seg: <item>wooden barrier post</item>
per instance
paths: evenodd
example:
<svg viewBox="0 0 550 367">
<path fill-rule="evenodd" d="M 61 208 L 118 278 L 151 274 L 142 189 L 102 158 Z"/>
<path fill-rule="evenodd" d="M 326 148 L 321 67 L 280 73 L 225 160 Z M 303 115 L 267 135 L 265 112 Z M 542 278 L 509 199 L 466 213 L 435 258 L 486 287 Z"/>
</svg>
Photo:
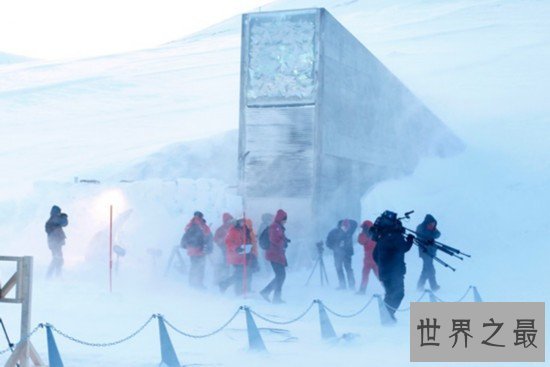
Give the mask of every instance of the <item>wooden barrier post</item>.
<svg viewBox="0 0 550 367">
<path fill-rule="evenodd" d="M 29 256 L 22 257 L 0 256 L 0 261 L 7 261 L 16 262 L 16 271 L 0 290 L 0 302 L 5 303 L 10 303 L 21 304 L 21 317 L 20 340 L 7 362 L 4 367 L 14 367 L 18 365 L 21 367 L 29 367 L 29 357 L 34 366 L 46 366 L 29 340 L 31 316 L 33 267 L 33 258 Z M 16 288 L 15 294 L 15 298 L 9 298 L 8 296 L 14 287 Z"/>
</svg>

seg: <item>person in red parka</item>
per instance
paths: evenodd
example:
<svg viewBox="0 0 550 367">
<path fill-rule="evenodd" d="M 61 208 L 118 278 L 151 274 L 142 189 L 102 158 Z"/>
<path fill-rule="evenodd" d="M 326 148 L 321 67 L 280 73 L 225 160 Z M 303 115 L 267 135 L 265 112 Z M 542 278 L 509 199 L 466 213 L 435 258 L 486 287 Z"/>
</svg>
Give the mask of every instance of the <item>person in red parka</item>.
<svg viewBox="0 0 550 367">
<path fill-rule="evenodd" d="M 224 292 L 229 286 L 233 284 L 235 288 L 235 293 L 239 295 L 250 289 L 251 278 L 253 272 L 251 267 L 254 263 L 254 257 L 257 256 L 257 244 L 256 237 L 253 230 L 252 223 L 249 219 L 238 219 L 230 229 L 225 239 L 226 247 L 226 255 L 227 263 L 234 267 L 234 274 L 219 283 L 220 291 Z M 244 281 L 245 277 L 246 272 L 246 281 Z"/>
<path fill-rule="evenodd" d="M 226 245 L 225 238 L 231 228 L 235 222 L 235 221 L 232 215 L 228 213 L 223 213 L 222 218 L 223 224 L 215 231 L 214 238 L 214 243 L 220 247 L 225 252 Z"/>
<path fill-rule="evenodd" d="M 285 226 L 287 219 L 287 213 L 281 209 L 279 209 L 276 214 L 273 222 L 269 228 L 269 236 L 270 244 L 265 253 L 265 257 L 271 264 L 275 274 L 274 278 L 260 293 L 264 299 L 271 303 L 269 297 L 272 291 L 274 293 L 272 303 L 285 303 L 281 298 L 282 286 L 286 276 L 285 268 L 287 265 L 287 260 L 285 254 L 287 245 L 290 241 L 285 234 Z"/>
<path fill-rule="evenodd" d="M 379 278 L 378 266 L 377 265 L 373 258 L 373 253 L 376 243 L 371 237 L 368 232 L 373 224 L 370 220 L 366 220 L 361 224 L 362 231 L 358 237 L 358 243 L 364 247 L 364 257 L 362 275 L 362 279 L 360 288 L 356 294 L 365 294 L 370 272 L 372 270 L 377 278 Z"/>
<path fill-rule="evenodd" d="M 185 228 L 185 232 L 182 238 L 181 243 L 182 247 L 187 250 L 187 254 L 190 258 L 191 266 L 189 277 L 189 282 L 192 287 L 204 289 L 204 278 L 206 255 L 212 252 L 212 236 L 211 231 L 204 218 L 203 213 L 196 211 L 193 217 Z"/>
<path fill-rule="evenodd" d="M 222 218 L 223 224 L 215 231 L 214 238 L 214 243 L 217 245 L 221 252 L 221 256 L 217 256 L 217 263 L 215 271 L 215 278 L 217 282 L 218 282 L 227 277 L 229 273 L 229 266 L 226 260 L 226 246 L 225 239 L 231 227 L 234 225 L 235 221 L 232 215 L 228 213 L 223 213 Z"/>
</svg>

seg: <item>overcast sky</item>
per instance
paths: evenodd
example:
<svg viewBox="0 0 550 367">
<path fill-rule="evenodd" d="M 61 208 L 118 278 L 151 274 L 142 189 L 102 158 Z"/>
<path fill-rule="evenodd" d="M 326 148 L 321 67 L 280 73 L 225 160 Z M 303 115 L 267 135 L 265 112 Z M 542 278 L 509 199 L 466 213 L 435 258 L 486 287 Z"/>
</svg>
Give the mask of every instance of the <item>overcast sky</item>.
<svg viewBox="0 0 550 367">
<path fill-rule="evenodd" d="M 259 6 L 265 5 L 273 0 L 0 0 L 0 52 L 4 52 L 42 59 L 55 59 L 78 58 L 122 52 L 152 47 L 182 37 L 237 14 L 252 10 L 257 11 Z"/>
</svg>

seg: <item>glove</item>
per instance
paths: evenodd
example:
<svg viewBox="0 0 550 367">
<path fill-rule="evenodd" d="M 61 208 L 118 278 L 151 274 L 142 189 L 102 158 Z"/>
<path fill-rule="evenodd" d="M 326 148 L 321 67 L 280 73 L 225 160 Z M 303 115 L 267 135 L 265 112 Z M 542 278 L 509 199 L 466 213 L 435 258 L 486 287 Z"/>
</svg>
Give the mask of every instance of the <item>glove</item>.
<svg viewBox="0 0 550 367">
<path fill-rule="evenodd" d="M 242 245 L 238 247 L 237 247 L 236 251 L 238 254 L 242 254 L 245 250 L 243 245 Z"/>
<path fill-rule="evenodd" d="M 430 239 L 426 240 L 427 245 L 434 245 L 435 241 L 434 239 Z"/>
<path fill-rule="evenodd" d="M 406 238 L 406 240 L 407 244 L 412 245 L 415 238 L 412 234 L 408 234 Z"/>
</svg>

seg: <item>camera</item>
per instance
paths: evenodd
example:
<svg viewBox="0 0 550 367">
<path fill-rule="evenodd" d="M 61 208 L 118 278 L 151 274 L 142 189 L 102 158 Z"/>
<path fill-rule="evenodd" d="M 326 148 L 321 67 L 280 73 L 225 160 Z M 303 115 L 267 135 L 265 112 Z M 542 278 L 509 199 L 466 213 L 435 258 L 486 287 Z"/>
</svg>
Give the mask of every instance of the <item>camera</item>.
<svg viewBox="0 0 550 367">
<path fill-rule="evenodd" d="M 322 254 L 324 250 L 323 241 L 320 241 L 316 243 L 317 250 L 319 254 Z"/>
<path fill-rule="evenodd" d="M 126 250 L 122 247 L 118 245 L 114 245 L 113 248 L 113 252 L 117 255 L 121 257 L 125 256 L 126 252 Z"/>
<path fill-rule="evenodd" d="M 386 234 L 393 233 L 404 234 L 405 230 L 403 226 L 396 213 L 388 210 L 386 210 L 376 219 L 374 225 L 370 228 L 369 232 L 375 237 L 379 237 Z"/>
</svg>

